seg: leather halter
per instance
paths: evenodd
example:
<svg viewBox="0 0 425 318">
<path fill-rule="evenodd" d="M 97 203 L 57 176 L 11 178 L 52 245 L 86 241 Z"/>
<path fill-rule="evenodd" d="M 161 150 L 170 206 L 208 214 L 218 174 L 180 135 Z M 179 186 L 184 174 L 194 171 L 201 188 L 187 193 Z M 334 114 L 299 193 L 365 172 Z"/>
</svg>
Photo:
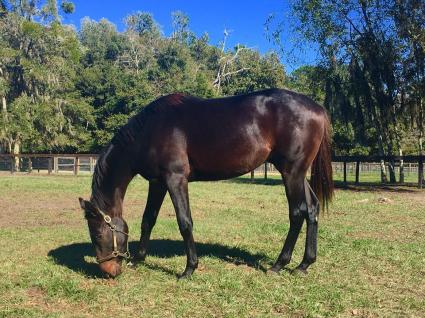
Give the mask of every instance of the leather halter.
<svg viewBox="0 0 425 318">
<path fill-rule="evenodd" d="M 113 240 L 113 249 L 112 253 L 105 257 L 101 258 L 96 257 L 98 263 L 100 264 L 106 261 L 108 261 L 114 258 L 121 257 L 125 259 L 129 259 L 130 258 L 130 254 L 128 244 L 128 238 L 127 241 L 127 248 L 125 252 L 120 252 L 118 249 L 116 236 L 116 232 L 122 233 L 128 237 L 130 235 L 129 234 L 123 231 L 117 229 L 116 225 L 112 223 L 112 221 L 111 217 L 102 211 L 98 209 L 99 213 L 102 215 L 104 220 L 112 232 Z"/>
</svg>

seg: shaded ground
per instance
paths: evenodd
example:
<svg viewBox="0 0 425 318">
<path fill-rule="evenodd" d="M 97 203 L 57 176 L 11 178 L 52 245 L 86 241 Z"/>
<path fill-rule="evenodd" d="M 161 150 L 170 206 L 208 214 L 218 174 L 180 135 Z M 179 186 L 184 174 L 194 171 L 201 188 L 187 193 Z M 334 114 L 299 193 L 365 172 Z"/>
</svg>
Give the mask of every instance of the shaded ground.
<svg viewBox="0 0 425 318">
<path fill-rule="evenodd" d="M 259 263 L 268 257 L 263 254 L 255 254 L 238 247 L 232 247 L 220 244 L 216 244 L 197 242 L 197 252 L 199 257 L 211 257 L 216 258 L 228 263 L 236 266 L 249 267 L 265 272 L 266 268 Z M 89 277 L 103 277 L 95 264 L 84 261 L 84 256 L 90 256 L 94 257 L 93 246 L 89 243 L 75 243 L 68 245 L 62 246 L 56 249 L 51 250 L 48 254 L 57 264 L 65 266 L 74 271 L 83 273 Z M 178 256 L 185 256 L 183 240 L 155 239 L 150 242 L 149 253 L 150 255 L 161 258 L 170 258 Z M 161 266 L 155 266 L 151 269 L 162 271 L 168 273 L 173 276 L 177 276 L 178 272 L 172 272 Z M 134 254 L 138 245 L 138 241 L 131 241 L 129 244 L 130 253 Z"/>
</svg>

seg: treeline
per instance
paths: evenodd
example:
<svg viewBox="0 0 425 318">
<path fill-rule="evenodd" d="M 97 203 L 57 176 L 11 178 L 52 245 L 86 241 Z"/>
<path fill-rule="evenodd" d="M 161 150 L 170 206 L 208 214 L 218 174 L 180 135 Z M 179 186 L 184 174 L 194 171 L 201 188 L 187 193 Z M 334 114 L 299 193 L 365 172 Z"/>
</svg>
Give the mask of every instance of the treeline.
<svg viewBox="0 0 425 318">
<path fill-rule="evenodd" d="M 313 41 L 319 45 L 322 59 L 316 66 L 303 66 L 287 75 L 278 55 L 272 52 L 262 55 L 255 49 L 240 45 L 230 48 L 226 46 L 227 32 L 218 46 L 211 45 L 207 34 L 198 37 L 189 29 L 189 17 L 181 12 L 173 12 L 172 17 L 173 33 L 166 37 L 150 13 L 138 12 L 127 16 L 125 31 L 119 32 L 115 25 L 105 19 L 98 21 L 84 19 L 78 31 L 72 27 L 61 23 L 59 16 L 73 12 L 74 6 L 70 1 L 0 0 L 0 74 L 1 118 L 0 143 L 2 152 L 97 152 L 109 141 L 114 131 L 149 102 L 164 94 L 179 92 L 205 97 L 213 97 L 238 94 L 271 87 L 286 87 L 307 94 L 327 108 L 332 120 L 335 154 L 372 154 L 385 155 L 422 152 L 424 129 L 424 60 L 425 35 L 424 30 L 425 9 L 420 0 L 366 0 L 297 0 L 292 3 L 295 32 L 304 39 L 297 42 Z M 279 29 L 272 33 L 278 41 Z"/>
<path fill-rule="evenodd" d="M 238 94 L 270 87 L 284 87 L 285 71 L 276 54 L 261 55 L 258 51 L 243 46 L 227 49 L 224 41 L 218 46 L 210 46 L 207 34 L 197 37 L 189 28 L 189 18 L 181 12 L 173 12 L 172 19 L 174 31 L 170 37 L 163 36 L 159 27 L 150 14 L 141 12 L 130 15 L 126 18 L 126 30 L 118 33 L 116 26 L 105 19 L 96 22 L 87 18 L 83 20 L 79 31 L 60 23 L 57 6 L 43 7 L 36 11 L 25 5 L 23 0 L 13 5 L 3 3 L 0 21 L 0 95 L 2 99 L 1 138 L 4 152 L 97 152 L 110 140 L 115 130 L 126 122 L 128 118 L 157 97 L 174 92 L 179 92 L 207 97 Z"/>
</svg>

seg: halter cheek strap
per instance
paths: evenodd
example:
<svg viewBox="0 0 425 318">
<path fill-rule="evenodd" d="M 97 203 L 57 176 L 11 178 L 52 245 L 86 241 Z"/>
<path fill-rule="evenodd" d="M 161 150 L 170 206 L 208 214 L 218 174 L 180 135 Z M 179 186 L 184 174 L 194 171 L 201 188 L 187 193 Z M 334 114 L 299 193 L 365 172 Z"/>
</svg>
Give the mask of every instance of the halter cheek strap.
<svg viewBox="0 0 425 318">
<path fill-rule="evenodd" d="M 112 223 L 112 221 L 111 217 L 102 211 L 98 210 L 101 215 L 102 215 L 105 222 L 108 226 L 111 231 L 112 231 L 113 243 L 113 249 L 112 253 L 105 257 L 101 258 L 97 258 L 97 262 L 100 264 L 106 261 L 110 260 L 114 258 L 121 257 L 125 259 L 129 259 L 130 258 L 130 254 L 128 244 L 128 238 L 127 241 L 127 247 L 125 252 L 120 252 L 118 249 L 117 241 L 116 232 L 122 233 L 128 237 L 128 233 L 125 232 L 117 229 L 115 224 Z"/>
</svg>

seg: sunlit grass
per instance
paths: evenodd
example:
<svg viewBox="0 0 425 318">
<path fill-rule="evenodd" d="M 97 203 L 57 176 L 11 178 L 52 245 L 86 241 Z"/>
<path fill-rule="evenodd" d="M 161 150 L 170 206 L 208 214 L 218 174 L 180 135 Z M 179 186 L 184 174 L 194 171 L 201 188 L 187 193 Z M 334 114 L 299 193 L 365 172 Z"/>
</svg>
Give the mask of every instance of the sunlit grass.
<svg viewBox="0 0 425 318">
<path fill-rule="evenodd" d="M 263 270 L 269 268 L 279 253 L 288 227 L 287 204 L 282 186 L 275 175 L 269 184 L 261 184 L 259 175 L 256 183 L 250 184 L 247 179 L 210 183 L 194 183 L 190 185 L 191 204 L 195 226 L 194 233 L 200 258 L 200 267 L 191 280 L 177 281 L 175 275 L 183 270 L 186 259 L 171 203 L 167 195 L 152 237 L 153 241 L 146 264 L 133 269 L 127 268 L 119 278 L 113 281 L 98 278 L 86 225 L 78 205 L 77 196 L 89 197 L 90 176 L 18 176 L 0 175 L 0 233 L 2 266 L 0 266 L 0 316 L 11 317 L 73 317 L 112 316 L 161 317 L 178 316 L 193 317 L 308 316 L 312 317 L 359 316 L 421 316 L 425 307 L 425 193 L 412 188 L 404 188 L 399 191 L 359 191 L 339 190 L 328 214 L 320 219 L 318 261 L 311 268 L 307 276 L 292 275 L 288 270 L 278 275 L 266 275 Z M 125 217 L 129 224 L 133 243 L 138 239 L 141 213 L 146 199 L 147 182 L 137 177 L 130 185 L 125 203 Z M 294 268 L 302 259 L 305 236 L 302 232 L 289 268 Z"/>
</svg>

